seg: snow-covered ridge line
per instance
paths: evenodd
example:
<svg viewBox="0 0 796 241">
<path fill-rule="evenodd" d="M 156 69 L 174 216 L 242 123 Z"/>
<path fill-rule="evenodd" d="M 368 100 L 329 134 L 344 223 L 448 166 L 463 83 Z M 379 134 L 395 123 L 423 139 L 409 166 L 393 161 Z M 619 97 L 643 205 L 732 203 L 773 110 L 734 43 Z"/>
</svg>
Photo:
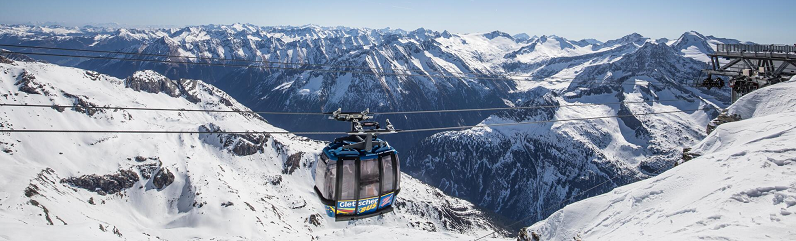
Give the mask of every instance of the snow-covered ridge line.
<svg viewBox="0 0 796 241">
<path fill-rule="evenodd" d="M 544 240 L 571 240 L 574 236 L 587 240 L 694 240 L 711 239 L 734 240 L 791 240 L 796 238 L 796 232 L 792 229 L 796 224 L 796 182 L 792 177 L 796 170 L 796 150 L 791 143 L 796 143 L 796 102 L 792 96 L 796 88 L 796 78 L 789 81 L 758 90 L 741 98 L 729 108 L 729 113 L 743 116 L 742 120 L 721 124 L 690 152 L 701 155 L 655 177 L 617 188 L 610 192 L 569 205 L 546 219 L 524 229 L 525 236 L 532 237 L 533 232 Z"/>
<path fill-rule="evenodd" d="M 402 177 L 402 192 L 396 200 L 396 211 L 381 217 L 339 224 L 325 217 L 323 207 L 312 190 L 314 163 L 324 143 L 292 135 L 269 135 L 183 134 L 167 135 L 2 133 L 0 137 L 0 231 L 0 240 L 34 239 L 38 240 L 75 239 L 88 240 L 145 239 L 183 240 L 190 239 L 319 240 L 394 238 L 409 236 L 432 240 L 465 239 L 497 229 L 485 215 L 468 202 L 447 196 L 438 190 L 406 175 Z M 231 113 L 166 112 L 87 109 L 82 106 L 130 106 L 196 109 L 249 110 L 222 91 L 202 81 L 172 80 L 152 71 L 141 71 L 124 80 L 89 71 L 43 63 L 10 61 L 0 56 L 0 98 L 2 103 L 73 104 L 79 107 L 68 109 L 2 107 L 0 111 L 0 127 L 17 129 L 78 129 L 82 130 L 131 129 L 197 130 L 201 128 L 280 131 L 256 115 Z"/>
</svg>

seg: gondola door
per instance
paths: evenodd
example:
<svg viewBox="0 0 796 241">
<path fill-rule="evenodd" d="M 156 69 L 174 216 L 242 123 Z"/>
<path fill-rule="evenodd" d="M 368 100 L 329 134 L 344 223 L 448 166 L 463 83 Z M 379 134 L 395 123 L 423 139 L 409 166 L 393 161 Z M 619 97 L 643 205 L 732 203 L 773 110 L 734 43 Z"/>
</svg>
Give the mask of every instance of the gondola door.
<svg viewBox="0 0 796 241">
<path fill-rule="evenodd" d="M 359 202 L 357 210 L 357 215 L 373 213 L 378 209 L 378 202 L 380 191 L 380 185 L 381 181 L 378 156 L 367 156 L 359 160 Z"/>
<path fill-rule="evenodd" d="M 338 175 L 337 186 L 336 190 L 338 190 L 337 194 L 336 215 L 355 215 L 356 211 L 357 192 L 357 178 L 356 174 L 357 170 L 356 165 L 359 159 L 350 159 L 346 158 L 337 162 L 338 167 L 337 169 Z"/>
</svg>

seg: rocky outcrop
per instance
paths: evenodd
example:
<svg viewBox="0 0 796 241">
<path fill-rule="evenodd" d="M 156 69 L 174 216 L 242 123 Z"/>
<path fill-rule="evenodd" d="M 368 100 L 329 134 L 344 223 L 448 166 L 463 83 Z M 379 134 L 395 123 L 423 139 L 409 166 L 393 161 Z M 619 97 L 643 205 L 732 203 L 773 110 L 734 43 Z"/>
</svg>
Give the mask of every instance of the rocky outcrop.
<svg viewBox="0 0 796 241">
<path fill-rule="evenodd" d="M 29 185 L 24 191 L 24 193 L 25 197 L 29 197 L 29 198 L 35 195 L 39 195 L 41 193 L 37 192 L 39 191 L 39 187 L 37 185 L 33 184 L 29 184 Z"/>
<path fill-rule="evenodd" d="M 166 168 L 160 168 L 159 172 L 155 175 L 152 181 L 153 185 L 158 189 L 162 189 L 173 183 L 173 182 L 175 178 L 174 174 Z"/>
<path fill-rule="evenodd" d="M 13 61 L 32 62 L 36 62 L 47 63 L 47 61 L 41 60 L 37 60 L 32 58 L 27 55 L 17 53 L 1 51 L 0 52 L 2 52 L 3 56 L 0 56 L 6 59 Z"/>
<path fill-rule="evenodd" d="M 135 162 L 140 163 L 136 165 L 137 168 L 143 179 L 148 179 L 152 178 L 152 176 L 157 174 L 161 169 L 162 162 L 160 161 L 159 157 L 149 157 L 137 156 L 133 158 L 128 158 L 128 160 L 135 160 Z M 152 160 L 152 163 L 147 161 Z"/>
<path fill-rule="evenodd" d="M 291 174 L 297 169 L 300 167 L 300 162 L 302 157 L 304 153 L 303 152 L 299 152 L 288 156 L 288 157 L 286 161 L 283 165 L 283 169 L 282 173 L 285 174 Z"/>
<path fill-rule="evenodd" d="M 170 79 L 151 70 L 145 70 L 136 72 L 125 80 L 125 87 L 130 88 L 137 91 L 141 91 L 151 93 L 164 93 L 170 96 L 175 97 L 180 96 L 180 88 Z"/>
<path fill-rule="evenodd" d="M 173 183 L 175 179 L 175 175 L 167 168 L 162 166 L 163 164 L 159 157 L 149 157 L 137 156 L 133 158 L 128 158 L 128 160 L 135 160 L 136 163 L 140 163 L 135 165 L 144 180 L 148 180 L 151 179 L 153 185 L 156 189 L 160 190 L 168 186 Z"/>
<path fill-rule="evenodd" d="M 187 79 L 172 80 L 152 70 L 147 70 L 143 71 L 138 71 L 124 80 L 125 87 L 138 91 L 153 93 L 164 93 L 172 97 L 182 97 L 193 103 L 197 103 L 201 100 L 199 97 L 192 93 L 197 87 L 199 81 Z M 222 98 L 220 102 L 226 105 L 231 105 L 230 101 Z M 92 73 L 87 73 L 88 75 Z"/>
<path fill-rule="evenodd" d="M 36 82 L 36 77 L 28 71 L 24 71 L 17 77 L 18 81 L 14 84 L 18 86 L 20 92 L 21 91 L 30 94 L 43 94 L 48 95 L 48 93 L 44 90 L 42 85 Z"/>
<path fill-rule="evenodd" d="M 86 70 L 84 73 L 84 75 L 90 79 L 95 81 L 99 80 L 102 76 L 102 74 L 98 73 L 98 72 Z"/>
<path fill-rule="evenodd" d="M 76 187 L 85 189 L 89 191 L 95 192 L 101 195 L 114 194 L 130 188 L 137 182 L 140 180 L 138 174 L 130 170 L 120 170 L 119 173 L 103 175 L 101 176 L 93 174 L 89 175 L 85 175 L 78 177 L 73 177 L 62 179 L 60 183 L 65 183 Z"/>
<path fill-rule="evenodd" d="M 696 158 L 700 156 L 699 154 L 693 153 L 691 152 L 691 148 L 684 148 L 683 151 L 682 158 L 682 162 L 686 162 Z"/>
<path fill-rule="evenodd" d="M 715 118 L 709 122 L 706 128 L 707 135 L 708 134 L 709 134 L 713 131 L 720 125 L 725 123 L 738 121 L 742 119 L 741 118 L 740 115 L 736 114 L 729 114 L 725 108 L 716 118 Z"/>
<path fill-rule="evenodd" d="M 540 236 L 538 233 L 531 231 L 528 230 L 526 226 L 519 231 L 518 236 L 516 240 L 519 241 L 540 241 Z"/>
<path fill-rule="evenodd" d="M 0 56 L 0 63 L 5 64 L 14 64 L 13 61 L 9 59 L 2 56 Z"/>
<path fill-rule="evenodd" d="M 201 139 L 210 144 L 219 145 L 223 148 L 233 153 L 238 156 L 246 156 L 255 154 L 263 151 L 267 144 L 270 135 L 258 133 L 236 134 L 225 134 L 219 133 L 217 134 L 204 134 L 200 136 Z M 214 124 L 210 123 L 211 124 L 199 126 L 199 131 L 208 132 L 220 132 L 224 131 Z"/>
<path fill-rule="evenodd" d="M 64 92 L 64 96 L 73 99 L 74 103 L 73 111 L 84 113 L 89 116 L 93 116 L 95 114 L 99 112 L 104 112 L 104 110 L 95 108 L 99 106 L 89 101 L 89 96 L 80 96 L 71 94 Z M 61 111 L 63 110 L 58 110 Z"/>
<path fill-rule="evenodd" d="M 323 219 L 320 214 L 313 214 L 311 215 L 304 221 L 312 225 L 318 227 L 322 225 L 321 220 Z"/>
<path fill-rule="evenodd" d="M 239 156 L 246 156 L 254 154 L 262 151 L 264 146 L 267 139 L 266 135 L 260 134 L 233 134 L 232 136 L 228 137 L 226 141 L 225 141 L 228 145 L 224 147 L 232 146 L 232 152 Z M 233 139 L 238 139 L 232 144 L 231 144 Z"/>
<path fill-rule="evenodd" d="M 31 199 L 28 203 L 32 205 L 41 208 L 44 214 L 45 220 L 47 221 L 47 225 L 54 225 L 54 224 L 50 216 L 49 211 L 45 206 L 40 204 L 38 201 Z"/>
</svg>

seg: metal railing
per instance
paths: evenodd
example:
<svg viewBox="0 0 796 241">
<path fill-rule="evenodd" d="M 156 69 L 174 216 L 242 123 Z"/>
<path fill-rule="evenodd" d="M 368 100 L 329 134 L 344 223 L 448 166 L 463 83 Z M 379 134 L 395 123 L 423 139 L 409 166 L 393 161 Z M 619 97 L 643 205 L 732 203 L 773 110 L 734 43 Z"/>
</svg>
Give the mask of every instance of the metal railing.
<svg viewBox="0 0 796 241">
<path fill-rule="evenodd" d="M 746 44 L 717 44 L 717 52 L 731 52 L 740 53 L 744 52 L 757 53 L 796 53 L 796 45 L 768 45 Z"/>
</svg>

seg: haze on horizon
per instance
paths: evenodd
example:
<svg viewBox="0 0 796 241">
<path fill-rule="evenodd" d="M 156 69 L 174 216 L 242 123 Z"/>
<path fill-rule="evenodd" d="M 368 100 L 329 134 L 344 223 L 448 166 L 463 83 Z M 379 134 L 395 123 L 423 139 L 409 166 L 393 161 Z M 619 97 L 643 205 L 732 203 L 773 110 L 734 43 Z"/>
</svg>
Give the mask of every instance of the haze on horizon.
<svg viewBox="0 0 796 241">
<path fill-rule="evenodd" d="M 78 0 L 72 1 L 44 0 L 6 1 L 0 9 L 0 24 L 55 23 L 67 26 L 114 23 L 129 27 L 156 26 L 170 26 L 177 27 L 194 25 L 248 23 L 263 26 L 291 25 L 296 26 L 307 25 L 359 27 L 378 29 L 389 27 L 410 30 L 421 28 L 458 33 L 491 32 L 497 30 L 513 34 L 524 33 L 531 35 L 556 35 L 572 39 L 594 38 L 602 41 L 619 38 L 634 32 L 653 38 L 677 38 L 684 32 L 694 30 L 704 34 L 768 44 L 796 44 L 796 31 L 791 31 L 796 24 L 791 14 L 794 4 L 787 0 L 764 0 L 758 1 L 722 0 L 689 1 L 685 0 L 634 2 L 618 0 L 596 1 L 524 1 L 502 0 L 373 1 L 357 0 L 325 1 L 316 0 L 284 1 L 235 0 L 221 2 L 206 0 L 155 1 L 151 0 L 125 1 Z"/>
</svg>

